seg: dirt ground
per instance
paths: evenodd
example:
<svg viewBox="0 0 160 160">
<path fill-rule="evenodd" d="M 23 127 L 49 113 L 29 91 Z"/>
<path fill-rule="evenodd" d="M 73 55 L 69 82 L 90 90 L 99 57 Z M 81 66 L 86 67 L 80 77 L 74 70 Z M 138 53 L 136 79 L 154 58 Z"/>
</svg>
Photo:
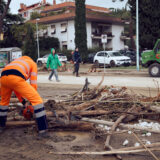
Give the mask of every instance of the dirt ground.
<svg viewBox="0 0 160 160">
<path fill-rule="evenodd" d="M 0 160 L 11 160 L 9 159 L 18 160 L 56 160 L 94 160 L 113 160 L 117 159 L 113 156 L 102 156 L 80 155 L 56 155 L 52 152 L 80 151 L 104 151 L 104 145 L 105 137 L 96 138 L 92 132 L 63 131 L 59 131 L 51 130 L 49 131 L 50 139 L 37 140 L 37 134 L 35 126 L 29 126 L 31 127 L 14 128 L 16 127 L 6 129 L 5 132 L 0 135 Z M 49 99 L 54 99 L 59 100 L 61 95 L 62 97 L 73 93 L 82 87 L 77 85 L 73 86 L 63 85 L 43 84 L 39 84 L 38 90 L 40 94 L 44 100 Z M 111 145 L 116 148 L 121 148 L 123 141 L 127 138 L 131 143 L 127 146 L 132 146 L 136 142 L 135 138 L 127 133 L 117 135 L 112 138 Z M 142 153 L 127 155 L 121 155 L 124 160 L 149 160 L 154 159 L 148 153 L 144 152 Z M 146 138 L 153 143 L 154 142 L 159 142 L 160 136 L 156 134 Z M 143 89 L 139 89 L 139 93 L 145 92 L 147 91 Z M 160 157 L 158 153 L 155 154 Z M 153 93 L 157 93 L 154 90 Z M 143 137 L 140 138 L 144 139 Z"/>
</svg>

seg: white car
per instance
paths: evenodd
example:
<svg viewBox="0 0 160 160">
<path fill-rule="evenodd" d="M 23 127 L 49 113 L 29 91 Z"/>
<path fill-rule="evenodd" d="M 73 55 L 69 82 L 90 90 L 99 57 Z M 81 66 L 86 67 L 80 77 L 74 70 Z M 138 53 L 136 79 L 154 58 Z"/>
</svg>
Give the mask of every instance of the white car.
<svg viewBox="0 0 160 160">
<path fill-rule="evenodd" d="M 131 59 L 129 57 L 121 55 L 118 51 L 100 51 L 99 53 L 98 51 L 94 57 L 94 60 L 93 61 L 97 66 L 104 65 L 104 64 L 111 67 L 125 65 L 130 65 L 131 63 Z"/>
<path fill-rule="evenodd" d="M 37 62 L 38 66 L 42 66 L 42 64 L 46 64 L 48 59 L 49 54 L 46 55 L 42 57 L 37 59 Z M 66 63 L 67 62 L 67 58 L 64 54 L 60 53 L 57 54 L 60 61 Z"/>
</svg>

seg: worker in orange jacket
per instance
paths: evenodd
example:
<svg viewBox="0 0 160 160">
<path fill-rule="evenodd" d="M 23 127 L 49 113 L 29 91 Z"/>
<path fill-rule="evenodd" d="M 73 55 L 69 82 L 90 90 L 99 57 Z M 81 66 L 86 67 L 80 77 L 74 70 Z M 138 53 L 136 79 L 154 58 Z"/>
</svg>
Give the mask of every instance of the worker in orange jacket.
<svg viewBox="0 0 160 160">
<path fill-rule="evenodd" d="M 46 115 L 43 103 L 43 101 L 37 91 L 37 67 L 36 63 L 29 57 L 27 56 L 23 56 L 13 61 L 9 64 L 2 70 L 1 77 L 1 92 L 0 113 L 0 131 L 3 131 L 5 127 L 7 118 L 8 107 L 10 100 L 11 95 L 13 91 L 17 93 L 28 100 L 32 105 L 34 109 L 35 116 L 39 132 L 39 135 L 45 135 L 45 134 L 47 130 L 47 124 Z M 29 79 L 30 79 L 30 84 L 25 81 Z"/>
<path fill-rule="evenodd" d="M 26 99 L 24 99 L 21 95 L 16 92 L 14 92 L 14 93 L 18 99 L 20 103 L 21 102 L 23 105 L 23 109 L 22 107 L 21 113 L 23 114 L 24 118 L 27 118 L 25 119 L 30 120 L 32 118 L 34 111 L 33 107 L 31 106 L 29 102 L 26 101 Z M 0 79 L 0 98 L 1 96 L 1 77 Z"/>
</svg>

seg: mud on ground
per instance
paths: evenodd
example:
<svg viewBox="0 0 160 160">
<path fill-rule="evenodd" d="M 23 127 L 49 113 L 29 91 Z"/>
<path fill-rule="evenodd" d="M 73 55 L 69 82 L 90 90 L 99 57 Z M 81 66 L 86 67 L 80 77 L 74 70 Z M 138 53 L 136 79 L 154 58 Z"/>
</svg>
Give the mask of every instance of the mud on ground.
<svg viewBox="0 0 160 160">
<path fill-rule="evenodd" d="M 18 160 L 22 160 L 20 159 L 27 160 L 65 160 L 113 160 L 117 159 L 113 156 L 95 156 L 81 155 L 77 156 L 77 155 L 73 156 L 69 155 L 56 155 L 52 152 L 81 151 L 103 151 L 105 137 L 101 138 L 95 138 L 94 133 L 85 132 L 65 131 L 49 131 L 50 139 L 37 140 L 37 134 L 35 126 L 29 126 L 31 127 L 14 128 L 16 127 L 11 128 L 7 128 L 4 133 L 0 135 L 0 160 L 11 160 L 9 159 Z M 57 86 L 46 84 L 47 85 L 39 85 L 39 92 L 41 96 L 45 99 L 52 99 L 59 98 L 59 95 L 66 95 L 71 94 L 80 89 L 80 86 Z M 123 134 L 117 135 L 112 138 L 111 144 L 113 144 L 113 147 L 118 148 L 122 147 L 122 144 L 126 137 L 130 141 L 130 145 L 133 145 L 136 140 L 132 137 L 128 135 L 128 132 Z M 122 155 L 124 160 L 149 160 L 154 159 L 147 153 L 146 152 L 142 153 L 129 155 Z M 148 138 L 149 141 L 156 142 L 160 140 L 160 136 L 156 134 L 153 136 Z"/>
</svg>

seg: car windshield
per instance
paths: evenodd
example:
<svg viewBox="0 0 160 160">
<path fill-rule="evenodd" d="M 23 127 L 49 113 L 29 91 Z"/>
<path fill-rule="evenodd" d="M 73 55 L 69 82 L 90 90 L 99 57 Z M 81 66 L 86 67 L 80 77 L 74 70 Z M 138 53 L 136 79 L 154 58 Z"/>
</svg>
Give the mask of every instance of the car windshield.
<svg viewBox="0 0 160 160">
<path fill-rule="evenodd" d="M 118 52 L 108 52 L 109 55 L 113 57 L 116 56 L 123 56 Z"/>
<path fill-rule="evenodd" d="M 48 54 L 44 56 L 42 57 L 45 58 L 46 58 L 50 55 Z"/>
<path fill-rule="evenodd" d="M 58 53 L 58 56 L 66 56 L 64 54 L 60 53 Z"/>
<path fill-rule="evenodd" d="M 94 57 L 96 53 L 91 53 L 87 55 L 89 56 L 87 57 Z"/>
</svg>

